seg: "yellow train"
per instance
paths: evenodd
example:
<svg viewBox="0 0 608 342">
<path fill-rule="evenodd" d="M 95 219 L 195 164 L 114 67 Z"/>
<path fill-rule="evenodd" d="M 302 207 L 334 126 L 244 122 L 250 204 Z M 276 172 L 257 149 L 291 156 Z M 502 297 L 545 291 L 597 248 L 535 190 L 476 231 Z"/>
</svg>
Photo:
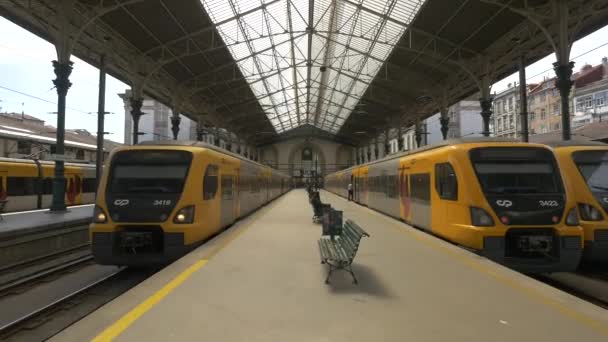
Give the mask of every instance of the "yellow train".
<svg viewBox="0 0 608 342">
<path fill-rule="evenodd" d="M 111 153 L 107 172 L 102 176 L 93 219 L 90 229 L 93 254 L 97 262 L 103 264 L 126 265 L 148 265 L 165 263 L 176 259 L 238 219 L 252 212 L 290 189 L 289 177 L 268 167 L 204 143 L 171 141 L 167 142 L 152 142 L 116 149 Z"/>
<path fill-rule="evenodd" d="M 4 212 L 49 208 L 52 200 L 52 180 L 54 176 L 54 162 L 33 160 L 0 158 L 0 200 L 7 200 Z M 92 203 L 94 202 L 96 186 L 95 173 L 95 165 L 69 163 L 65 163 L 66 191 L 65 202 L 67 206 Z"/>
<path fill-rule="evenodd" d="M 583 243 L 583 232 L 579 224 L 576 201 L 570 184 L 562 180 L 556 160 L 550 148 L 545 145 L 484 139 L 463 139 L 449 141 L 389 157 L 328 175 L 325 179 L 325 188 L 347 198 L 347 185 L 352 182 L 355 201 L 479 253 L 491 259 L 523 272 L 534 273 L 569 271 L 576 269 L 581 258 Z"/>
<path fill-rule="evenodd" d="M 574 191 L 573 196 L 579 209 L 580 223 L 584 232 L 584 251 L 583 258 L 585 262 L 596 263 L 608 263 L 608 145 L 599 143 L 561 142 L 549 144 L 553 149 L 563 174 L 566 181 Z"/>
</svg>

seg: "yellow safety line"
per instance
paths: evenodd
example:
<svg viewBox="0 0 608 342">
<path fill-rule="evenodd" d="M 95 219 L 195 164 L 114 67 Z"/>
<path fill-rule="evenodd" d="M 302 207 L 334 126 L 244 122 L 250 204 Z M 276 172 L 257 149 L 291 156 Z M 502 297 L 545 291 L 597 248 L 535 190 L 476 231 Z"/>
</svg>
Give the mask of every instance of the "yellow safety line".
<svg viewBox="0 0 608 342">
<path fill-rule="evenodd" d="M 557 301 L 543 294 L 534 288 L 527 286 L 508 277 L 500 274 L 488 266 L 467 256 L 461 254 L 440 243 L 441 240 L 428 235 L 418 234 L 411 230 L 412 228 L 406 229 L 402 226 L 398 225 L 396 220 L 385 215 L 368 208 L 365 208 L 375 215 L 389 222 L 390 226 L 413 237 L 417 240 L 430 247 L 437 250 L 448 254 L 467 266 L 479 272 L 490 276 L 509 287 L 524 293 L 546 305 L 555 309 L 559 312 L 588 326 L 597 332 L 608 337 L 608 325 L 607 323 L 588 316 L 578 311 L 571 309 Z M 345 199 L 339 198 L 345 201 Z"/>
<path fill-rule="evenodd" d="M 241 235 L 253 224 L 263 217 L 272 208 L 277 204 L 279 198 L 276 198 L 270 206 L 268 206 L 266 212 L 261 213 L 239 231 L 233 234 L 223 241 L 204 258 L 199 260 L 178 275 L 154 294 L 138 305 L 94 338 L 92 342 L 102 342 L 111 341 L 123 332 L 138 319 L 157 304 L 164 298 L 201 268 L 214 256 L 222 249 Z"/>
<path fill-rule="evenodd" d="M 191 276 L 195 272 L 206 264 L 208 260 L 206 259 L 201 259 L 189 267 L 172 280 L 162 288 L 119 319 L 119 320 L 106 329 L 92 340 L 94 342 L 111 341 L 119 335 L 145 313 L 153 307 Z"/>
</svg>

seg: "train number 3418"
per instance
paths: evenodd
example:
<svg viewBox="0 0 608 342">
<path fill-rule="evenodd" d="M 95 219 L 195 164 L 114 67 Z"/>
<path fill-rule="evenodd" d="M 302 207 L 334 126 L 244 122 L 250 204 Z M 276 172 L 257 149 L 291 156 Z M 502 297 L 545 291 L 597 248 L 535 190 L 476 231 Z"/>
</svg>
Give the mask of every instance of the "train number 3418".
<svg viewBox="0 0 608 342">
<path fill-rule="evenodd" d="M 155 200 L 153 203 L 154 206 L 167 206 L 171 205 L 171 200 Z"/>
</svg>

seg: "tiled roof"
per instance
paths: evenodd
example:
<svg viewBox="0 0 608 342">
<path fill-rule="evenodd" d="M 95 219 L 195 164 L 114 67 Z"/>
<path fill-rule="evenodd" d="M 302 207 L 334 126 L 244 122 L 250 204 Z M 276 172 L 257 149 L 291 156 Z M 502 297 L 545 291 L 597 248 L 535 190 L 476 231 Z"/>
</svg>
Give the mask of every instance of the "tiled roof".
<svg viewBox="0 0 608 342">
<path fill-rule="evenodd" d="M 584 68 L 580 71 L 579 75 L 575 81 L 574 84 L 576 88 L 580 88 L 585 86 L 589 84 L 600 80 L 603 78 L 605 70 L 602 64 L 600 64 L 592 67 Z"/>
<path fill-rule="evenodd" d="M 577 140 L 590 141 L 604 141 L 608 139 L 608 122 L 598 122 L 585 125 L 572 129 L 572 138 Z M 529 140 L 532 142 L 541 142 L 556 141 L 561 140 L 561 131 L 557 131 L 548 133 L 531 135 Z"/>
<path fill-rule="evenodd" d="M 55 143 L 56 139 L 56 128 L 52 126 L 44 125 L 44 121 L 26 114 L 12 113 L 0 113 L 0 136 L 17 139 L 34 141 L 51 145 Z M 87 150 L 96 150 L 97 143 L 96 136 L 85 130 L 74 130 L 66 129 L 65 136 L 65 145 L 69 147 L 80 148 Z M 108 140 L 104 140 L 104 150 L 109 151 L 121 144 Z"/>
</svg>

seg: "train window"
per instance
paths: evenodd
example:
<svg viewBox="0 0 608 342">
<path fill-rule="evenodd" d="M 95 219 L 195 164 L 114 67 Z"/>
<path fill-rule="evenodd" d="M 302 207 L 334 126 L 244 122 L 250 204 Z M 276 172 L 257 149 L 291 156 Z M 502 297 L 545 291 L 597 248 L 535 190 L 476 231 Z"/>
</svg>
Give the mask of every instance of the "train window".
<svg viewBox="0 0 608 342">
<path fill-rule="evenodd" d="M 35 195 L 37 194 L 36 190 L 36 186 L 37 178 L 35 177 L 7 177 L 7 192 L 8 196 L 20 196 Z"/>
<path fill-rule="evenodd" d="M 426 173 L 424 174 L 414 174 L 410 175 L 411 181 L 410 187 L 412 199 L 416 199 L 421 201 L 430 202 L 430 174 Z"/>
<path fill-rule="evenodd" d="M 398 191 L 398 183 L 397 185 L 398 176 L 396 175 L 389 175 L 391 176 L 387 176 L 386 193 L 388 198 L 393 198 L 397 197 Z"/>
<path fill-rule="evenodd" d="M 52 190 L 53 178 L 47 177 L 42 180 L 42 194 L 43 194 L 47 195 L 52 194 Z"/>
<path fill-rule="evenodd" d="M 218 165 L 209 164 L 206 169 L 203 181 L 203 200 L 210 200 L 214 198 L 217 192 L 218 188 Z"/>
<path fill-rule="evenodd" d="M 451 200 L 457 200 L 458 196 L 458 185 L 456 176 L 452 166 L 448 163 L 435 164 L 435 187 L 438 194 L 442 199 Z"/>
<path fill-rule="evenodd" d="M 260 183 L 262 182 L 262 178 L 257 175 L 251 179 L 251 192 L 256 193 L 260 191 Z"/>
<path fill-rule="evenodd" d="M 224 175 L 221 177 L 222 195 L 222 200 L 231 200 L 233 197 L 233 176 L 228 175 Z"/>
<path fill-rule="evenodd" d="M 85 193 L 92 193 L 96 192 L 96 179 L 94 178 L 84 178 L 82 182 L 82 192 Z"/>
</svg>

